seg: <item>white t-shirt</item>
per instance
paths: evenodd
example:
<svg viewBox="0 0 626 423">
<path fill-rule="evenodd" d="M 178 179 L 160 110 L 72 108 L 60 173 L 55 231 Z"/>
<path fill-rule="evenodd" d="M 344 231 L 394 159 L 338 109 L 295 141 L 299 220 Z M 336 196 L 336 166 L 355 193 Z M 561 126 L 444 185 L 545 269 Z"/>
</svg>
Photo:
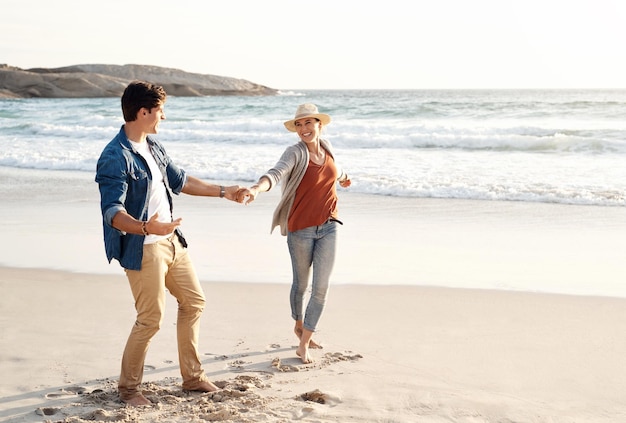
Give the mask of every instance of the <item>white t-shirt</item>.
<svg viewBox="0 0 626 423">
<path fill-rule="evenodd" d="M 129 140 L 135 149 L 147 162 L 152 176 L 151 188 L 149 194 L 148 214 L 149 218 L 158 212 L 158 221 L 168 223 L 172 222 L 172 218 L 170 208 L 163 176 L 151 152 L 147 142 L 143 142 L 139 143 Z M 154 235 L 152 234 L 145 237 L 144 244 L 154 243 L 169 236 L 170 235 Z"/>
</svg>

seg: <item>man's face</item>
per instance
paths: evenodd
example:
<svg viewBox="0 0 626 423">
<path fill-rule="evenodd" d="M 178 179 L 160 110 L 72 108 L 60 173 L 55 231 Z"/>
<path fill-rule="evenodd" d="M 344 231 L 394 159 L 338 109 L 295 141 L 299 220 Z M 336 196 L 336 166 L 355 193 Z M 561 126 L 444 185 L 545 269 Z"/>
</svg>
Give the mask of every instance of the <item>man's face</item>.
<svg viewBox="0 0 626 423">
<path fill-rule="evenodd" d="M 144 108 L 140 113 L 145 130 L 146 133 L 154 134 L 158 134 L 158 128 L 160 121 L 166 119 L 164 112 L 164 105 L 162 104 L 149 110 Z"/>
</svg>

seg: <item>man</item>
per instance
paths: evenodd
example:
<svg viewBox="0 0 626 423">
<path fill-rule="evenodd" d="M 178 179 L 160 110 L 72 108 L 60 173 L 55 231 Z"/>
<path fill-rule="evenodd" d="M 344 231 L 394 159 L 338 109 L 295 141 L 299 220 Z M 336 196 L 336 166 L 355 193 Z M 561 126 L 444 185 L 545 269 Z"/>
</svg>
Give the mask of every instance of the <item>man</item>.
<svg viewBox="0 0 626 423">
<path fill-rule="evenodd" d="M 150 341 L 160 328 L 165 307 L 166 288 L 178 300 L 177 338 L 180 367 L 184 390 L 209 392 L 219 390 L 205 375 L 197 350 L 200 318 L 205 304 L 205 298 L 194 268 L 186 249 L 187 244 L 180 230 L 181 218 L 172 219 L 172 194 L 184 193 L 191 195 L 226 198 L 236 202 L 239 186 L 224 187 L 208 183 L 189 175 L 173 163 L 161 143 L 149 136 L 158 133 L 159 122 L 165 119 L 164 108 L 166 93 L 162 87 L 144 82 L 133 82 L 126 87 L 121 99 L 124 123 L 117 135 L 103 150 L 97 164 L 96 180 L 100 189 L 106 255 L 108 260 L 116 259 L 125 270 L 135 302 L 137 317 L 129 337 L 123 354 L 119 384 L 120 400 L 131 406 L 152 404 L 141 392 L 144 362 Z"/>
</svg>

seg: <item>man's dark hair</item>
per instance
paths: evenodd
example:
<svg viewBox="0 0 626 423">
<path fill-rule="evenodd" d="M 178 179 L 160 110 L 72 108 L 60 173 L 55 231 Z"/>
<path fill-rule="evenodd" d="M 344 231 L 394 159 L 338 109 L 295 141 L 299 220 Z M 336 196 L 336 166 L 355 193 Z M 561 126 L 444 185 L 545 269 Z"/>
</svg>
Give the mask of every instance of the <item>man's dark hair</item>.
<svg viewBox="0 0 626 423">
<path fill-rule="evenodd" d="M 121 98 L 122 111 L 125 122 L 130 122 L 136 120 L 137 114 L 141 108 L 146 108 L 150 110 L 165 103 L 166 93 L 162 86 L 157 85 L 141 81 L 134 81 L 127 86 Z"/>
</svg>

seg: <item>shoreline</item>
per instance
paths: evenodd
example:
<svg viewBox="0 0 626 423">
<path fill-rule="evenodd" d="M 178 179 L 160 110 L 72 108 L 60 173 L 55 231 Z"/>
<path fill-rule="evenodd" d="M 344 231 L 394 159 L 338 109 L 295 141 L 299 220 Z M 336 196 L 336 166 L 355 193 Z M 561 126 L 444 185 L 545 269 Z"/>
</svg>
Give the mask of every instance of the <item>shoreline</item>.
<svg viewBox="0 0 626 423">
<path fill-rule="evenodd" d="M 625 271 L 621 255 L 626 229 L 622 207 L 443 199 L 384 197 L 339 190 L 339 212 L 344 225 L 340 227 L 336 265 L 331 280 L 333 284 L 438 286 L 618 297 L 626 297 L 626 289 L 619 275 Z M 0 192 L 3 196 L 0 217 L 6 224 L 5 231 L 13 245 L 0 259 L 0 266 L 50 269 L 99 274 L 124 274 L 118 262 L 107 263 L 104 252 L 97 186 L 91 175 L 80 172 L 35 171 L 0 168 Z M 291 283 L 291 272 L 285 238 L 276 229 L 270 234 L 271 215 L 278 198 L 278 189 L 262 195 L 249 206 L 214 199 L 179 195 L 174 200 L 174 215 L 183 218 L 182 229 L 189 241 L 191 254 L 201 279 L 228 282 Z"/>
</svg>

